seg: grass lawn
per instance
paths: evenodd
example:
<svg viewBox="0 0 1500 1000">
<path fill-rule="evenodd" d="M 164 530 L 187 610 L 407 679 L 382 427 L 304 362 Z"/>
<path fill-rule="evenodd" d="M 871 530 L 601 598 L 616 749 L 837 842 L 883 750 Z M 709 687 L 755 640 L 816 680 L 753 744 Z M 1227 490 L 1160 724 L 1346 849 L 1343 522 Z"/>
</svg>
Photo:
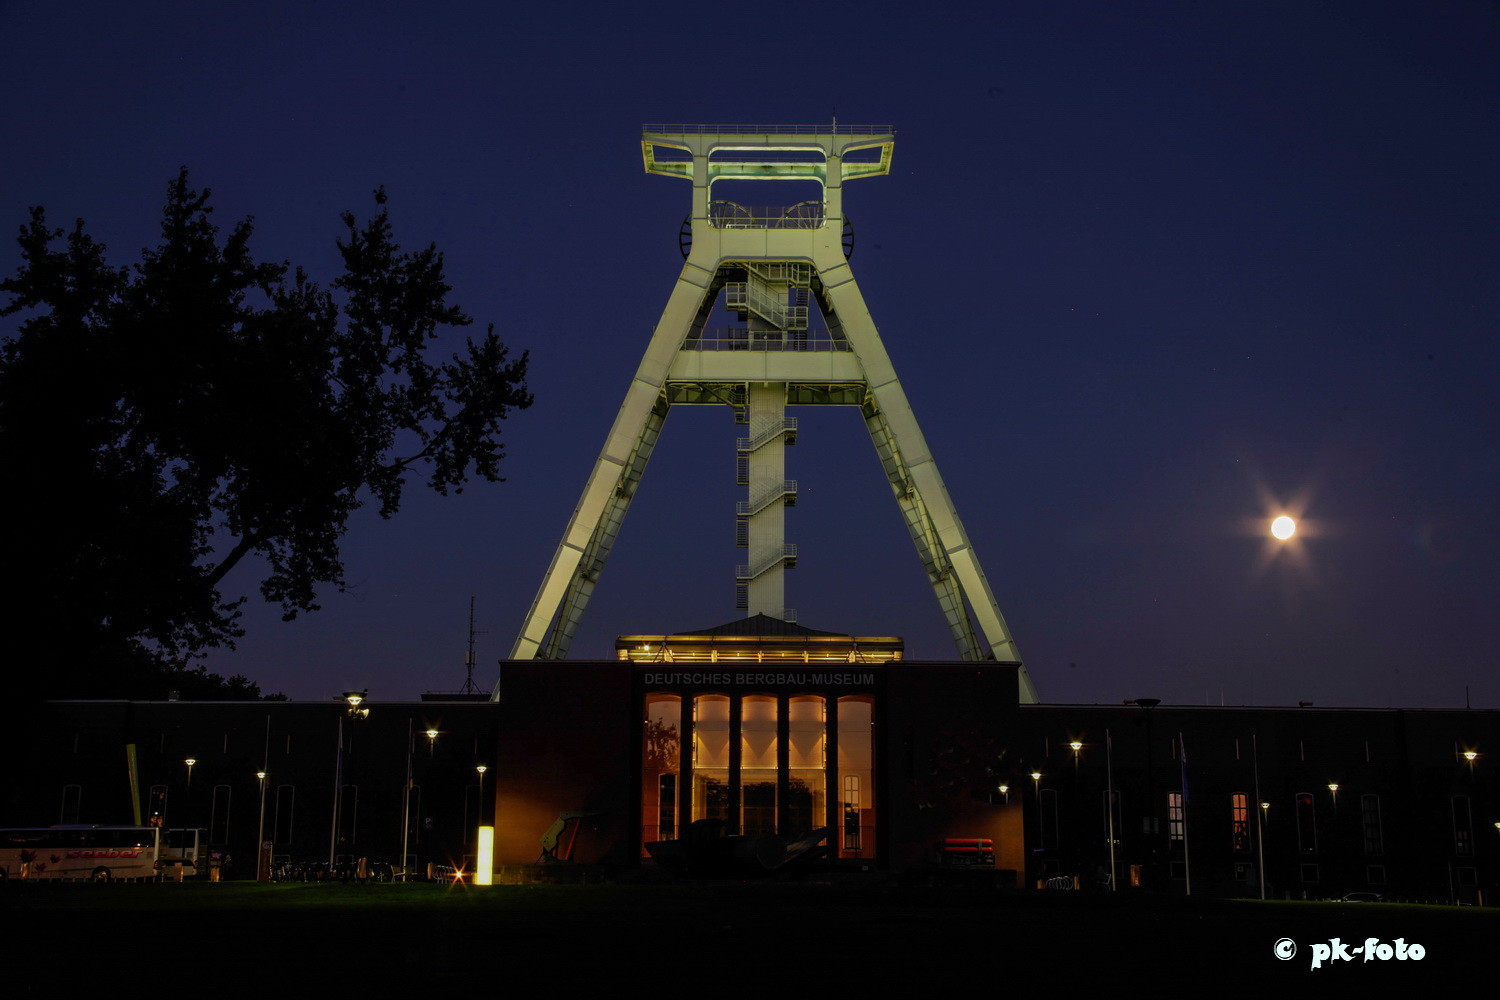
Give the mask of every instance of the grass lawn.
<svg viewBox="0 0 1500 1000">
<path fill-rule="evenodd" d="M 1197 900 L 1136 895 L 905 887 L 876 881 L 855 885 L 765 883 L 494 886 L 195 883 L 147 885 L 7 884 L 0 886 L 7 996 L 289 996 L 335 989 L 338 996 L 424 996 L 433 991 L 529 996 L 562 994 L 751 996 L 882 985 L 878 998 L 1022 990 L 1021 996 L 1142 983 L 1150 996 L 1312 995 L 1358 982 L 1382 995 L 1396 986 L 1452 987 L 1487 976 L 1500 943 L 1500 910 L 1403 905 Z M 1422 960 L 1338 961 L 1312 970 L 1313 946 L 1336 937 L 1350 950 L 1372 937 L 1394 946 L 1398 938 L 1425 949 Z M 1297 945 L 1292 959 L 1277 959 L 1272 946 L 1284 937 Z"/>
</svg>

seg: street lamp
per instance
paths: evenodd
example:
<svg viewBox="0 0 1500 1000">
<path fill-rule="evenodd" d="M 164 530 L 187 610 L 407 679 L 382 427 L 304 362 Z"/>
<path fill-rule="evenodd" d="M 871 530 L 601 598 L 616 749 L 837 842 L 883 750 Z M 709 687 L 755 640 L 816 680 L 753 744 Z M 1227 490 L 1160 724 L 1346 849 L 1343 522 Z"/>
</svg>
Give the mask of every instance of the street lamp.
<svg viewBox="0 0 1500 1000">
<path fill-rule="evenodd" d="M 1034 800 L 1036 804 L 1036 811 L 1038 827 L 1038 837 L 1036 850 L 1043 850 L 1045 846 L 1045 836 L 1043 822 L 1043 811 L 1041 806 L 1039 784 L 1042 774 L 1039 770 L 1034 770 L 1030 774 L 1034 784 Z M 1040 872 L 1037 877 L 1040 879 Z"/>
<path fill-rule="evenodd" d="M 262 770 L 255 773 L 259 783 L 259 817 L 256 847 L 257 857 L 257 872 L 256 877 L 258 882 L 267 881 L 269 876 L 266 864 L 266 854 L 264 846 L 265 790 L 268 773 Z"/>
<path fill-rule="evenodd" d="M 1078 769 L 1080 752 L 1084 744 L 1080 741 L 1074 740 L 1069 743 L 1069 746 L 1072 751 L 1074 757 L 1075 771 L 1075 776 Z"/>
<path fill-rule="evenodd" d="M 1043 826 L 1042 815 L 1039 792 L 1039 783 L 1043 773 L 1038 770 L 1030 773 L 1034 783 L 1034 797 L 1037 805 L 1038 827 L 1038 848 L 1042 847 Z"/>
<path fill-rule="evenodd" d="M 1472 777 L 1474 768 L 1474 763 L 1478 756 L 1478 752 L 1471 750 L 1465 750 L 1462 755 L 1467 762 Z"/>
<path fill-rule="evenodd" d="M 344 692 L 343 698 L 347 705 L 346 714 L 351 718 L 367 718 L 370 712 L 369 707 L 361 708 L 362 703 L 367 699 L 367 690 L 356 692 Z"/>
<path fill-rule="evenodd" d="M 341 817 L 344 755 L 344 719 L 348 718 L 355 721 L 367 719 L 370 713 L 370 708 L 361 706 L 368 696 L 368 689 L 360 691 L 347 691 L 341 695 L 346 708 L 338 717 L 336 756 L 330 844 L 329 865 L 331 869 L 337 858 L 338 834 Z"/>
<path fill-rule="evenodd" d="M 1266 897 L 1265 876 L 1264 843 L 1265 831 L 1268 819 L 1269 801 L 1260 801 L 1259 826 L 1257 840 L 1257 848 L 1260 889 L 1260 897 L 1263 901 Z"/>
<path fill-rule="evenodd" d="M 185 792 L 185 801 L 184 818 L 186 818 L 191 822 L 192 818 L 191 813 L 191 787 L 192 769 L 197 762 L 197 758 L 189 757 L 184 760 L 187 770 L 187 778 Z"/>
<path fill-rule="evenodd" d="M 999 792 L 1003 795 L 1007 804 L 1009 800 L 1009 794 L 1010 786 L 1007 784 L 1000 784 L 998 787 Z M 1500 824 L 1496 825 L 1500 827 Z"/>
<path fill-rule="evenodd" d="M 478 764 L 475 768 L 478 775 L 479 783 L 479 820 L 481 825 L 483 824 L 485 812 L 484 805 L 483 784 L 484 776 L 488 769 L 487 765 L 483 764 Z"/>
<path fill-rule="evenodd" d="M 430 728 L 425 731 L 425 734 L 429 740 L 429 756 L 432 757 L 435 751 L 435 742 L 440 732 L 434 728 Z"/>
</svg>

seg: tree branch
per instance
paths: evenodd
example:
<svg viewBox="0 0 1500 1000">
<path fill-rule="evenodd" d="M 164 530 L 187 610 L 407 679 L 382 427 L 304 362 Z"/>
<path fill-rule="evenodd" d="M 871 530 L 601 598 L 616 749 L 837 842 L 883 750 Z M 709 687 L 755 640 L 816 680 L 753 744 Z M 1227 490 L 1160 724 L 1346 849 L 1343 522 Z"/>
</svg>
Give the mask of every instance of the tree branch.
<svg viewBox="0 0 1500 1000">
<path fill-rule="evenodd" d="M 225 558 L 216 565 L 210 572 L 205 582 L 211 588 L 215 587 L 242 558 L 255 548 L 264 536 L 251 533 L 242 538 Z"/>
</svg>

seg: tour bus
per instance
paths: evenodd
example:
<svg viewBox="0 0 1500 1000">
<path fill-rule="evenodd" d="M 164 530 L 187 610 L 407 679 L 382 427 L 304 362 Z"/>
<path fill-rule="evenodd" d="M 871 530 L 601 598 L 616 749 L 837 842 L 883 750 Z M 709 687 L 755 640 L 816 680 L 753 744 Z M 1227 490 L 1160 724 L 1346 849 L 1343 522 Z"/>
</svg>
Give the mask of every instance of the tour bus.
<svg viewBox="0 0 1500 1000">
<path fill-rule="evenodd" d="M 164 830 L 154 827 L 69 825 L 49 827 L 0 829 L 0 879 L 87 879 L 98 881 L 132 878 L 146 878 L 162 874 L 173 865 L 184 865 L 184 874 L 193 874 L 197 869 L 202 830 L 185 829 Z"/>
</svg>

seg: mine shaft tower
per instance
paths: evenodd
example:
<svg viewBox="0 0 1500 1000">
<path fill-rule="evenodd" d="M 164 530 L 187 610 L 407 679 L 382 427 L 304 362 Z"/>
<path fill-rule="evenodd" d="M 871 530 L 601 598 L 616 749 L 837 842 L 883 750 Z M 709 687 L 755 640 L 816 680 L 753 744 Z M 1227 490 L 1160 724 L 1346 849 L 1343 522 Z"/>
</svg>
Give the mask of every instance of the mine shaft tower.
<svg viewBox="0 0 1500 1000">
<path fill-rule="evenodd" d="M 796 441 L 797 421 L 786 414 L 788 406 L 831 405 L 858 407 L 962 659 L 1020 663 L 1020 657 L 848 264 L 853 235 L 843 208 L 846 182 L 889 173 L 895 137 L 893 127 L 645 125 L 641 141 L 646 173 L 686 179 L 692 186 L 692 206 L 679 238 L 686 261 L 513 649 L 512 659 L 565 658 L 672 405 L 729 404 L 745 430 L 737 443 L 737 476 L 748 492 L 736 509 L 736 542 L 748 552 L 736 573 L 736 605 L 746 613 L 795 620 L 785 601 L 785 572 L 796 564 L 797 548 L 786 541 L 785 510 L 796 503 L 797 482 L 786 477 L 786 448 Z M 717 181 L 816 181 L 823 197 L 784 207 L 759 209 L 713 197 Z M 719 300 L 738 326 L 709 327 Z M 1038 700 L 1023 666 L 1018 674 L 1022 701 Z"/>
</svg>

